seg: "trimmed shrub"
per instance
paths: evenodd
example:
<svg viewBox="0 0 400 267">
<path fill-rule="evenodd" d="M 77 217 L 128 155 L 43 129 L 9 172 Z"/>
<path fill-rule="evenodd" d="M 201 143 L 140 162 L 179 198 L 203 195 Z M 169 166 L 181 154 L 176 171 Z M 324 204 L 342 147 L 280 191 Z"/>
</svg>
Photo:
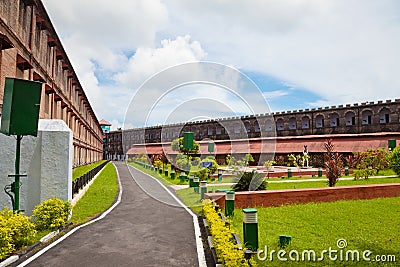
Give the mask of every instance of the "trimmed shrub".
<svg viewBox="0 0 400 267">
<path fill-rule="evenodd" d="M 21 213 L 16 213 L 11 210 L 4 208 L 0 213 L 0 259 L 5 258 L 15 250 L 31 244 L 33 243 L 35 238 L 36 232 L 34 224 L 30 221 L 29 217 L 24 215 Z"/>
<path fill-rule="evenodd" d="M 224 266 L 242 266 L 246 267 L 249 266 L 244 257 L 244 251 L 238 250 L 238 246 L 235 242 L 233 236 L 234 231 L 225 225 L 213 207 L 211 201 L 207 200 L 203 202 L 203 207 L 202 207 L 204 215 L 206 218 L 209 225 L 209 228 L 213 238 L 213 244 L 216 251 L 217 256 Z M 254 262 L 252 262 L 254 267 Z"/>
<path fill-rule="evenodd" d="M 265 180 L 264 175 L 255 171 L 251 171 L 253 172 L 239 172 L 237 175 L 238 182 L 234 185 L 231 187 L 236 191 L 249 191 L 266 190 L 268 184 Z"/>
<path fill-rule="evenodd" d="M 392 152 L 390 158 L 390 167 L 394 170 L 397 175 L 400 175 L 400 146 L 397 146 Z"/>
<path fill-rule="evenodd" d="M 71 205 L 68 201 L 64 201 L 57 198 L 53 198 L 43 202 L 34 208 L 33 213 L 34 221 L 37 229 L 42 230 L 47 229 L 54 230 L 59 228 L 63 226 L 67 223 L 71 210 Z"/>
</svg>

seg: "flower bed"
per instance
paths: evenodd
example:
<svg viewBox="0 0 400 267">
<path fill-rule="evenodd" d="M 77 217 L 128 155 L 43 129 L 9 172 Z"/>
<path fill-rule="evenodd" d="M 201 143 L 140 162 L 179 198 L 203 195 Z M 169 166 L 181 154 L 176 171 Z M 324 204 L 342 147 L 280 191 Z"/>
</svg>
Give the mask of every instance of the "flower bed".
<svg viewBox="0 0 400 267">
<path fill-rule="evenodd" d="M 225 266 L 249 266 L 246 259 L 244 258 L 244 254 L 241 249 L 241 245 L 237 241 L 237 235 L 221 217 L 215 210 L 211 201 L 205 201 L 203 205 L 203 212 L 205 217 L 207 221 L 206 225 L 206 229 L 210 232 L 212 237 L 207 239 L 209 239 L 210 248 L 215 249 L 215 253 L 217 257 L 216 262 Z"/>
</svg>

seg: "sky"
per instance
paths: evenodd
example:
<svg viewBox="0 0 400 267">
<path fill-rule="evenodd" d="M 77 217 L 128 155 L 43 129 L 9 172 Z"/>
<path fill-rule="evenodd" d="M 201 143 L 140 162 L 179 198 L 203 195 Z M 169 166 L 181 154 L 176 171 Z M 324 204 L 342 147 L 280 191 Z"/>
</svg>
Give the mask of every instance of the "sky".
<svg viewBox="0 0 400 267">
<path fill-rule="evenodd" d="M 112 129 L 137 127 L 223 116 L 244 115 L 258 109 L 258 106 L 247 110 L 242 106 L 252 106 L 246 102 L 246 90 L 237 95 L 235 90 L 249 78 L 259 90 L 259 95 L 266 103 L 261 111 L 265 113 L 399 98 L 400 76 L 400 0 L 253 0 L 247 1 L 210 0 L 165 0 L 72 0 L 66 1 L 42 0 L 78 77 L 99 120 L 104 119 L 112 123 Z M 158 77 L 176 72 L 180 65 L 192 62 L 214 62 L 218 70 L 234 76 L 220 75 L 222 82 L 179 85 L 173 90 L 150 87 L 148 83 Z M 153 111 L 143 125 L 143 120 L 130 120 L 128 124 L 126 118 L 139 118 L 141 113 L 137 110 L 142 105 Z M 227 78 L 236 82 L 231 89 L 221 89 Z M 143 90 L 156 97 L 136 99 Z M 220 112 L 210 112 L 221 105 L 228 108 Z M 212 80 L 216 75 L 200 76 Z M 180 81 L 180 77 L 166 78 Z M 219 66 L 226 66 L 225 71 L 220 70 Z M 198 101 L 206 98 L 206 102 Z M 159 80 L 158 86 L 163 87 Z M 206 106 L 209 112 L 204 112 Z"/>
</svg>

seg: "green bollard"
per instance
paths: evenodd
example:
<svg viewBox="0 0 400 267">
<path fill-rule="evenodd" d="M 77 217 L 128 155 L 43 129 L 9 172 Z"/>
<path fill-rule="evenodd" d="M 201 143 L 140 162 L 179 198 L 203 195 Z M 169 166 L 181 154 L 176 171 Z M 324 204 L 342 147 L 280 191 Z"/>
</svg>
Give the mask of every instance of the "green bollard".
<svg viewBox="0 0 400 267">
<path fill-rule="evenodd" d="M 235 192 L 233 191 L 228 191 L 226 192 L 225 201 L 225 216 L 233 216 L 234 214 L 234 208 Z"/>
<path fill-rule="evenodd" d="M 194 177 L 192 173 L 189 178 L 189 187 L 194 187 L 194 182 L 193 184 L 194 180 Z"/>
<path fill-rule="evenodd" d="M 173 181 L 175 178 L 175 170 L 171 170 L 171 172 L 170 176 Z"/>
<path fill-rule="evenodd" d="M 247 208 L 242 210 L 244 214 L 243 215 L 243 232 L 244 242 L 245 246 L 255 252 L 258 248 L 258 227 L 257 210 L 254 208 Z"/>
<path fill-rule="evenodd" d="M 199 193 L 199 179 L 198 177 L 194 177 L 193 181 L 194 185 L 194 191 L 195 193 Z"/>
<path fill-rule="evenodd" d="M 281 248 L 285 248 L 286 246 L 290 245 L 291 241 L 291 239 L 292 237 L 288 235 L 280 235 L 279 238 L 279 243 Z"/>
<path fill-rule="evenodd" d="M 181 172 L 180 175 L 180 183 L 184 183 L 186 180 L 186 173 L 185 172 Z"/>
<path fill-rule="evenodd" d="M 218 169 L 218 181 L 222 181 L 222 169 Z"/>
<path fill-rule="evenodd" d="M 289 167 L 288 169 L 288 178 L 291 178 L 292 176 L 292 171 Z"/>
<path fill-rule="evenodd" d="M 348 176 L 349 174 L 349 167 L 347 166 L 346 165 L 344 169 L 345 171 L 345 175 Z"/>
<path fill-rule="evenodd" d="M 322 168 L 318 168 L 318 177 L 322 177 Z"/>
<path fill-rule="evenodd" d="M 207 189 L 207 181 L 202 181 L 200 182 L 201 196 L 201 200 L 205 199 L 204 198 L 204 194 L 206 193 Z"/>
</svg>

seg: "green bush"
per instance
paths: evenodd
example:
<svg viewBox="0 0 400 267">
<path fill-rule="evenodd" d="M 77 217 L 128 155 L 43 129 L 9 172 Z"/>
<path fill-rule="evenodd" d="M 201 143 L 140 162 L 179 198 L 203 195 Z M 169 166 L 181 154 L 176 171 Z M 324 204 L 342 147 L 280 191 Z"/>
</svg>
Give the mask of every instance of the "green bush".
<svg viewBox="0 0 400 267">
<path fill-rule="evenodd" d="M 391 154 L 390 159 L 390 167 L 394 170 L 397 175 L 400 175 L 400 146 L 399 146 L 395 148 Z"/>
<path fill-rule="evenodd" d="M 202 210 L 205 217 L 209 225 L 209 228 L 213 238 L 213 244 L 218 258 L 224 266 L 232 266 L 237 267 L 241 266 L 245 267 L 249 266 L 244 257 L 243 251 L 238 249 L 238 246 L 235 242 L 233 235 L 235 232 L 223 222 L 218 214 L 215 210 L 213 206 L 211 201 L 207 200 L 203 202 Z M 252 261 L 252 266 L 256 266 L 256 262 Z"/>
<path fill-rule="evenodd" d="M 7 208 L 4 208 L 0 213 L 0 260 L 6 257 L 15 250 L 31 244 L 33 243 L 35 238 L 36 232 L 34 224 L 30 221 L 29 217 L 24 215 L 20 213 L 15 213 Z"/>
<path fill-rule="evenodd" d="M 212 166 L 213 167 L 209 168 L 209 173 L 214 174 L 217 170 L 219 166 L 214 156 L 208 156 L 200 162 L 197 164 L 199 164 L 199 168 L 202 168 L 202 162 L 212 162 Z"/>
<path fill-rule="evenodd" d="M 266 190 L 268 184 L 265 180 L 264 175 L 255 171 L 251 171 L 253 172 L 239 172 L 237 175 L 238 183 L 232 186 L 232 188 L 236 191 L 249 191 Z"/>
<path fill-rule="evenodd" d="M 64 201 L 57 198 L 53 198 L 43 202 L 34 208 L 33 213 L 34 221 L 37 229 L 42 230 L 47 229 L 54 230 L 59 228 L 63 226 L 67 223 L 71 210 L 71 205 L 68 201 Z"/>
<path fill-rule="evenodd" d="M 194 175 L 198 177 L 200 181 L 206 181 L 208 178 L 209 173 L 209 169 L 207 168 L 203 168 L 193 173 Z"/>
</svg>

